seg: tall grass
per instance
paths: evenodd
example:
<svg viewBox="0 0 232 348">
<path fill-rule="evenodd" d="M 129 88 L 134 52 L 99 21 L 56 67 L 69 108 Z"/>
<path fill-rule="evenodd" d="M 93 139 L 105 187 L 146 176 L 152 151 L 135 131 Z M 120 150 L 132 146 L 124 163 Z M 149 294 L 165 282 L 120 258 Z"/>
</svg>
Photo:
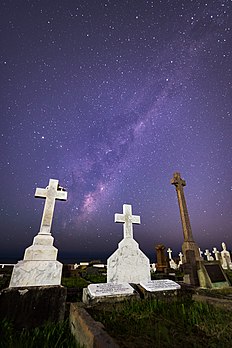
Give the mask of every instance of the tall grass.
<svg viewBox="0 0 232 348">
<path fill-rule="evenodd" d="M 70 331 L 69 324 L 67 320 L 63 322 L 59 323 L 50 323 L 42 327 L 35 328 L 30 330 L 24 329 L 21 331 L 15 331 L 11 323 L 4 320 L 0 323 L 0 347 L 3 348 L 67 348 L 77 348 L 75 340 Z"/>
<path fill-rule="evenodd" d="M 232 322 L 231 313 L 218 309 L 206 304 L 191 301 L 181 302 L 178 301 L 170 303 L 153 300 L 145 300 L 129 302 L 120 307 L 116 307 L 111 310 L 100 310 L 102 311 L 93 310 L 91 313 L 95 320 L 102 322 L 109 333 L 119 342 L 121 347 L 163 347 L 194 347 L 199 348 L 203 347 L 218 348 L 228 348 L 232 346 Z"/>
</svg>

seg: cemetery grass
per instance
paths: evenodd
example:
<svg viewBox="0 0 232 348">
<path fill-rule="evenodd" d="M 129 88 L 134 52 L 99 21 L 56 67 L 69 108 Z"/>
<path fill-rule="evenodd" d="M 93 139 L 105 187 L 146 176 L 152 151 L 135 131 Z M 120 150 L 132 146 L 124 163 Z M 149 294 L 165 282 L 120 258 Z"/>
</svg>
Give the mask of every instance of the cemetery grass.
<svg viewBox="0 0 232 348">
<path fill-rule="evenodd" d="M 232 321 L 231 312 L 221 309 L 213 307 L 205 303 L 195 302 L 191 300 L 170 302 L 164 302 L 160 300 L 150 299 L 140 301 L 129 301 L 120 306 L 110 308 L 88 310 L 95 320 L 100 322 L 104 325 L 107 332 L 117 341 L 120 346 L 125 348 L 168 347 L 190 347 L 201 348 L 205 347 L 216 348 L 227 348 L 231 347 L 232 337 Z"/>
<path fill-rule="evenodd" d="M 15 331 L 12 324 L 6 320 L 0 321 L 0 348 L 34 348 L 38 347 L 45 348 L 80 348 L 82 347 L 77 345 L 75 340 L 71 333 L 68 320 L 60 323 L 47 323 L 46 325 L 32 329 L 24 329 L 21 331 Z"/>
</svg>

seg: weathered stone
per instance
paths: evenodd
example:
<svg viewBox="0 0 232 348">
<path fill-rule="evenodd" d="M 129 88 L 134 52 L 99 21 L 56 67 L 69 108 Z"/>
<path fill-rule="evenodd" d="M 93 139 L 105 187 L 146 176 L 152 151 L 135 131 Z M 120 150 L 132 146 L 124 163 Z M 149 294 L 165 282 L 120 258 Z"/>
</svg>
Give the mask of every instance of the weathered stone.
<svg viewBox="0 0 232 348">
<path fill-rule="evenodd" d="M 141 281 L 148 281 L 151 279 L 150 270 L 150 261 L 139 248 L 138 244 L 133 238 L 133 232 L 132 223 L 140 223 L 140 217 L 132 215 L 132 209 L 131 205 L 123 204 L 123 214 L 115 214 L 115 222 L 123 222 L 124 237 L 122 241 L 118 244 L 118 249 L 108 258 L 107 263 L 107 282 L 112 283 L 138 283 Z"/>
<path fill-rule="evenodd" d="M 167 268 L 168 267 L 166 258 L 165 253 L 165 246 L 162 244 L 160 244 L 155 246 L 156 251 L 157 261 L 156 267 L 157 271 L 164 272 Z"/>
<path fill-rule="evenodd" d="M 184 242 L 182 245 L 183 259 L 184 281 L 187 283 L 198 286 L 199 282 L 197 272 L 196 262 L 201 260 L 201 258 L 198 245 L 195 242 L 193 238 L 191 226 L 184 194 L 183 188 L 186 184 L 185 180 L 181 179 L 180 173 L 176 172 L 171 180 L 171 184 L 173 184 L 176 188 L 177 195 L 182 225 L 184 237 Z"/>
<path fill-rule="evenodd" d="M 8 288 L 0 292 L 0 318 L 2 319 L 6 318 L 7 320 L 12 321 L 14 325 L 17 329 L 37 327 L 46 323 L 47 321 L 56 322 L 64 320 L 66 296 L 66 289 L 62 286 L 45 286 L 41 287 Z"/>
<path fill-rule="evenodd" d="M 72 303 L 70 306 L 70 319 L 71 331 L 77 341 L 78 345 L 83 346 L 86 348 L 120 348 L 115 342 L 105 331 L 101 323 L 95 321 L 80 304 Z"/>
<path fill-rule="evenodd" d="M 53 245 L 54 238 L 50 234 L 55 203 L 55 199 L 63 200 L 67 200 L 67 192 L 64 192 L 62 188 L 58 185 L 58 180 L 50 179 L 49 186 L 45 189 L 36 189 L 36 197 L 41 197 L 46 198 L 40 231 L 34 238 L 33 243 L 30 247 L 26 248 L 23 260 L 18 262 L 14 267 L 9 287 L 40 286 L 61 285 L 62 265 L 60 262 L 56 261 L 57 257 L 57 250 Z"/>
</svg>

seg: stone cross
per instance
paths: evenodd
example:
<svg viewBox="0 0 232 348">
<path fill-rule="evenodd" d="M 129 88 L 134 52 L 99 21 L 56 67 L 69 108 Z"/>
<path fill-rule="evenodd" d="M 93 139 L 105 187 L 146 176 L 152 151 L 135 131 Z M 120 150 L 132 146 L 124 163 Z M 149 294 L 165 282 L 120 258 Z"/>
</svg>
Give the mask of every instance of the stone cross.
<svg viewBox="0 0 232 348">
<path fill-rule="evenodd" d="M 172 251 L 169 247 L 167 250 L 167 252 L 169 255 L 169 260 L 172 260 L 172 255 L 171 257 Z"/>
<path fill-rule="evenodd" d="M 204 254 L 207 258 L 208 261 L 211 261 L 212 259 L 211 252 L 210 254 L 209 249 L 206 249 Z"/>
<path fill-rule="evenodd" d="M 220 252 L 218 251 L 216 247 L 213 247 L 213 251 L 212 252 L 214 253 L 216 261 L 217 260 L 218 261 L 219 260 L 219 256 Z"/>
<path fill-rule="evenodd" d="M 202 253 L 203 255 L 203 251 L 199 248 L 200 259 L 201 257 L 203 260 Z"/>
<path fill-rule="evenodd" d="M 183 255 L 181 251 L 179 254 L 178 254 L 180 259 L 179 264 L 179 265 L 183 264 Z"/>
<path fill-rule="evenodd" d="M 49 185 L 44 189 L 45 188 L 36 188 L 35 197 L 44 198 L 46 199 L 45 202 L 42 219 L 39 234 L 50 234 L 53 216 L 55 204 L 55 200 L 67 200 L 67 192 L 65 192 L 63 188 L 58 185 L 59 181 L 54 179 L 50 179 L 49 181 Z"/>
<path fill-rule="evenodd" d="M 123 227 L 124 237 L 125 238 L 132 238 L 133 240 L 133 225 L 131 224 L 137 223 L 135 224 L 140 224 L 140 216 L 134 215 L 132 215 L 132 206 L 127 204 L 123 204 L 123 214 L 115 214 L 115 222 L 122 223 L 124 223 Z"/>
<path fill-rule="evenodd" d="M 175 185 L 177 194 L 181 218 L 183 228 L 184 238 L 185 241 L 193 241 L 193 239 L 191 227 L 186 203 L 184 193 L 183 187 L 186 186 L 186 181 L 181 178 L 180 173 L 176 172 L 171 180 L 171 184 Z"/>
</svg>

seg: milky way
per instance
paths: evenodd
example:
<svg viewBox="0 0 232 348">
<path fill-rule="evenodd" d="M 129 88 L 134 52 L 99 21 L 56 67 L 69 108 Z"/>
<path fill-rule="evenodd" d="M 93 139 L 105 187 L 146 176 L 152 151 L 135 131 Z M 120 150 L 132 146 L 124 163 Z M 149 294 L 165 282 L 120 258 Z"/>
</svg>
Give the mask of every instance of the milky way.
<svg viewBox="0 0 232 348">
<path fill-rule="evenodd" d="M 232 223 L 231 214 L 232 192 L 231 176 L 232 130 L 231 56 L 232 38 L 232 1 L 133 1 L 99 0 L 77 1 L 12 1 L 1 2 L 1 144 L 0 168 L 1 172 L 1 212 L 0 257 L 22 257 L 24 250 L 38 231 L 43 207 L 42 201 L 34 198 L 35 187 L 47 187 L 49 178 L 58 179 L 68 192 L 68 202 L 57 202 L 52 231 L 61 257 L 84 258 L 108 257 L 115 249 L 122 236 L 122 226 L 114 223 L 114 213 L 121 213 L 123 203 L 132 204 L 134 214 L 141 216 L 141 225 L 135 227 L 134 237 L 139 243 L 142 250 L 153 260 L 155 244 L 162 243 L 176 252 L 180 251 L 183 238 L 175 189 L 170 183 L 173 173 L 178 170 L 187 183 L 185 193 L 194 237 L 202 249 L 216 247 L 220 250 L 222 241 L 226 241 L 228 249 L 232 249 Z"/>
</svg>

